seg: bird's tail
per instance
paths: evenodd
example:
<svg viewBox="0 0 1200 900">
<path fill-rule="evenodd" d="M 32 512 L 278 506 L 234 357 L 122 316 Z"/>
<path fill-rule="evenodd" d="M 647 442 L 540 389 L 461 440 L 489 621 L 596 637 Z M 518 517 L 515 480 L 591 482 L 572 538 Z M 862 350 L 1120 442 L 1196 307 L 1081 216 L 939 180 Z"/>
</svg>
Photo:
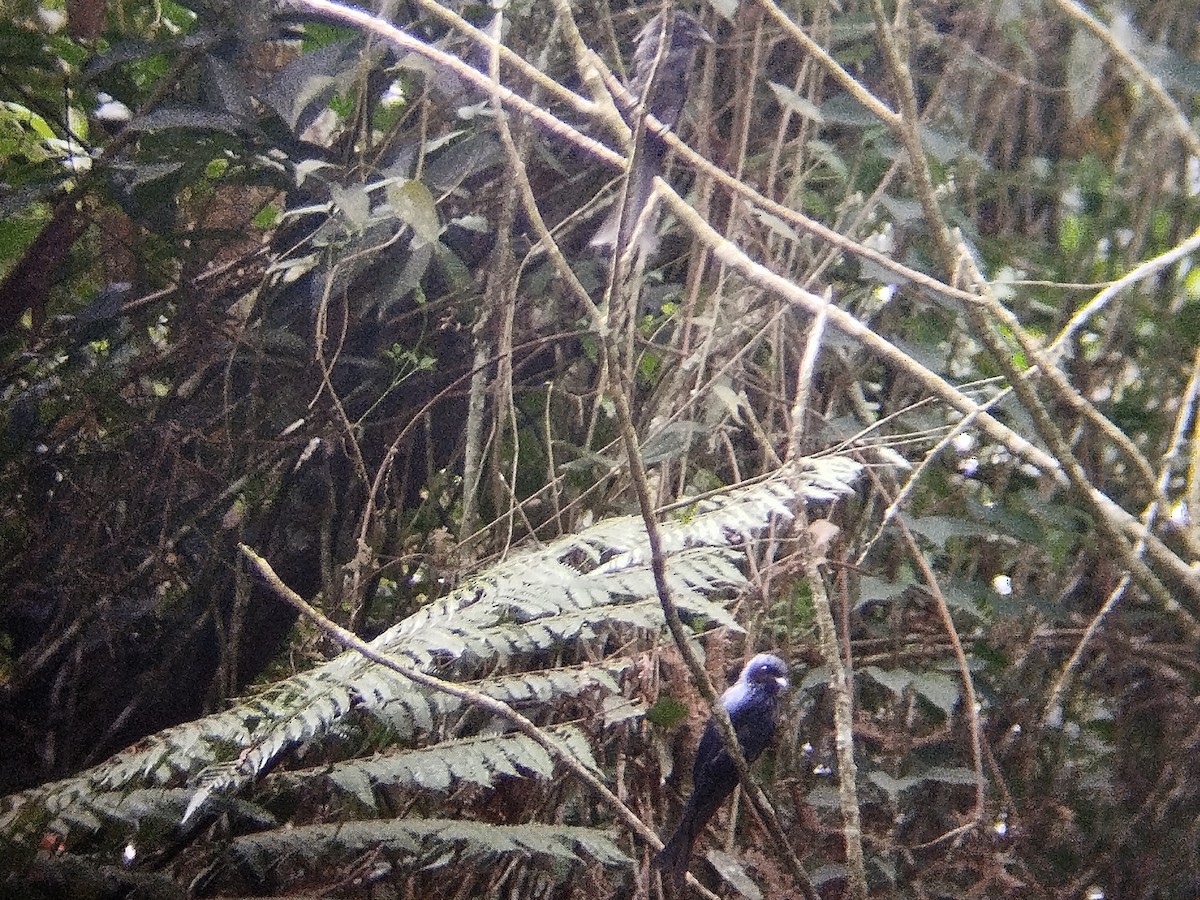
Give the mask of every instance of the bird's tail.
<svg viewBox="0 0 1200 900">
<path fill-rule="evenodd" d="M 661 139 L 648 134 L 638 155 L 626 189 L 623 203 L 618 200 L 610 211 L 604 222 L 589 242 L 590 246 L 601 248 L 613 248 L 623 253 L 627 249 L 626 245 L 646 210 L 652 194 L 654 177 L 662 172 L 665 149 L 660 146 Z M 636 249 L 646 260 L 656 252 L 658 243 L 656 228 L 657 215 L 647 216 L 638 235 Z"/>
<path fill-rule="evenodd" d="M 686 876 L 691 855 L 696 838 L 704 828 L 711 813 L 702 815 L 693 798 L 689 798 L 677 827 L 662 849 L 654 858 L 653 865 L 675 884 L 681 883 Z"/>
</svg>

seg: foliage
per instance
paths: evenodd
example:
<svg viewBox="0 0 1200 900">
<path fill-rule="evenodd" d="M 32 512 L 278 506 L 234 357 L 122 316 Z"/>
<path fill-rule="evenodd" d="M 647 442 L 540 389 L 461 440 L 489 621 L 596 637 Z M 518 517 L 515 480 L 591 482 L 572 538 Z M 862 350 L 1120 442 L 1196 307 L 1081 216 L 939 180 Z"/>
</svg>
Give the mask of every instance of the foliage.
<svg viewBox="0 0 1200 900">
<path fill-rule="evenodd" d="M 657 507 L 668 585 L 715 681 L 748 653 L 769 647 L 802 671 L 778 745 L 757 770 L 819 894 L 923 895 L 1196 895 L 1197 616 L 1196 340 L 1199 304 L 1195 9 L 1165 0 L 1093 16 L 1075 4 L 688 3 L 716 40 L 698 59 L 685 112 L 667 180 L 726 242 L 718 244 L 678 208 L 660 218 L 661 252 L 617 280 L 587 243 L 628 138 L 592 78 L 596 56 L 623 73 L 646 6 L 510 3 L 492 47 L 483 5 L 429 0 L 393 5 L 393 33 L 353 12 L 173 1 L 148 5 L 10 3 L 0 24 L 0 769 L 7 890 L 58 897 L 69 884 L 161 894 L 455 892 L 459 896 L 626 896 L 646 879 L 643 837 L 537 741 L 477 706 L 364 660 L 312 629 L 238 561 L 238 544 L 253 547 L 293 589 L 397 662 L 512 705 L 661 834 L 686 783 L 687 741 L 706 712 L 665 633 L 641 504 Z M 799 896 L 796 872 L 739 803 L 735 838 L 692 868 L 707 884 L 748 895 Z M 853 705 L 839 704 L 837 668 L 849 663 Z M 486 75 L 494 51 L 503 92 Z"/>
<path fill-rule="evenodd" d="M 602 830 L 553 826 L 488 826 L 411 816 L 359 821 L 359 814 L 385 812 L 379 794 L 394 791 L 445 792 L 458 784 L 489 789 L 525 775 L 549 782 L 558 770 L 544 748 L 524 734 L 503 731 L 504 721 L 482 719 L 459 700 L 347 651 L 327 663 L 270 685 L 224 711 L 165 730 L 84 773 L 9 797 L 0 820 L 11 862 L 49 832 L 60 836 L 77 853 L 100 854 L 136 844 L 149 827 L 183 829 L 193 817 L 224 820 L 235 832 L 257 828 L 228 847 L 230 865 L 245 863 L 261 885 L 277 861 L 298 855 L 324 865 L 347 852 L 376 847 L 414 860 L 445 858 L 445 854 L 525 853 L 574 858 L 574 847 L 606 865 L 625 864 L 626 857 Z M 621 729 L 637 725 L 640 704 L 617 713 L 608 698 L 621 697 L 620 675 L 633 661 L 615 655 L 638 633 L 663 627 L 643 525 L 637 517 L 616 517 L 543 548 L 515 555 L 481 573 L 376 637 L 371 646 L 387 656 L 455 680 L 473 677 L 474 691 L 551 717 L 573 698 L 586 708 L 606 707 L 600 722 L 545 727 L 558 746 L 592 771 L 600 771 L 590 748 L 608 717 Z M 775 518 L 788 516 L 796 495 L 781 482 L 767 482 L 691 504 L 686 515 L 664 524 L 661 543 L 674 602 L 695 624 L 739 629 L 718 598 L 746 586 L 734 544 L 747 541 Z M 850 491 L 859 466 L 848 459 L 814 460 L 802 480 L 804 499 L 816 503 Z M 271 809 L 323 791 L 356 809 L 350 822 L 279 823 Z M 304 766 L 274 770 L 255 791 L 254 803 L 230 804 L 224 797 L 251 788 L 286 755 Z M 205 840 L 196 851 L 223 854 L 223 843 Z M 554 668 L 529 669 L 550 659 Z M 383 740 L 388 749 L 368 753 Z"/>
</svg>

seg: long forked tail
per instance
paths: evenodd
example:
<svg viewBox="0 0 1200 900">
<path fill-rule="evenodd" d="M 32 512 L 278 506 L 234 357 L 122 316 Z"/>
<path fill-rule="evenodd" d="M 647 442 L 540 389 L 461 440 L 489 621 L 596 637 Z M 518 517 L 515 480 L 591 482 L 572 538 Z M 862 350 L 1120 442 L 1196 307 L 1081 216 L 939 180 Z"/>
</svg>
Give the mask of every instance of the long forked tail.
<svg viewBox="0 0 1200 900">
<path fill-rule="evenodd" d="M 690 859 L 695 841 L 715 811 L 716 805 L 700 809 L 692 795 L 687 801 L 677 828 L 653 861 L 653 865 L 675 884 L 682 883 L 687 873 Z"/>
</svg>

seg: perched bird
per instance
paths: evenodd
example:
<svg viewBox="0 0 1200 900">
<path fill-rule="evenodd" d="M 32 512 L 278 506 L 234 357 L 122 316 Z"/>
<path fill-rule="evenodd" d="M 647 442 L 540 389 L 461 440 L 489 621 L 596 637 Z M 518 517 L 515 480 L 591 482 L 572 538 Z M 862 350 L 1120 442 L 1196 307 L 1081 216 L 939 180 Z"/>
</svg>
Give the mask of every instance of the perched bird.
<svg viewBox="0 0 1200 900">
<path fill-rule="evenodd" d="M 655 859 L 655 865 L 675 882 L 681 881 L 686 873 L 694 842 L 720 806 L 738 784 L 737 770 L 726 750 L 716 724 L 709 720 L 698 746 L 693 772 L 693 786 L 676 830 Z M 737 682 L 723 693 L 720 702 L 730 718 L 742 752 L 748 763 L 757 759 L 772 741 L 776 730 L 780 695 L 788 686 L 787 667 L 779 657 L 765 653 L 754 656 L 744 667 Z"/>
<path fill-rule="evenodd" d="M 676 10 L 664 24 L 665 11 L 651 18 L 637 35 L 629 91 L 647 111 L 665 125 L 672 128 L 678 123 L 687 99 L 688 77 L 693 64 L 696 48 L 703 43 L 712 43 L 712 38 L 693 16 Z M 625 247 L 650 199 L 654 177 L 663 173 L 667 149 L 661 137 L 647 131 L 642 145 L 636 154 L 623 203 L 616 203 L 606 220 L 590 241 L 591 247 Z M 653 221 L 647 221 L 639 237 L 638 250 L 646 257 L 658 247 Z M 658 47 L 665 34 L 669 50 L 660 56 Z M 625 108 L 622 113 L 630 120 L 637 112 L 636 108 Z"/>
</svg>

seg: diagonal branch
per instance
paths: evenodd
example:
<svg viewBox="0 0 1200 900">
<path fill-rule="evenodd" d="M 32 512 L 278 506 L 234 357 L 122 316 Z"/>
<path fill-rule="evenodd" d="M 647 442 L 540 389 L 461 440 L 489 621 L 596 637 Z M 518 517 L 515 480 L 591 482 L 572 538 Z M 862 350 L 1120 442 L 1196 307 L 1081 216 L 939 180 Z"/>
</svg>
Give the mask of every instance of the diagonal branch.
<svg viewBox="0 0 1200 900">
<path fill-rule="evenodd" d="M 378 651 L 368 643 L 323 615 L 283 582 L 267 561 L 243 543 L 238 549 L 272 592 L 285 601 L 345 648 L 420 685 L 446 694 L 508 721 L 519 731 L 536 743 L 596 793 L 632 831 L 657 850 L 663 846 L 656 834 L 591 771 L 581 762 L 559 738 L 542 729 L 504 702 L 462 685 L 443 680 Z M 697 886 L 707 897 L 716 898 L 696 882 Z"/>
</svg>

